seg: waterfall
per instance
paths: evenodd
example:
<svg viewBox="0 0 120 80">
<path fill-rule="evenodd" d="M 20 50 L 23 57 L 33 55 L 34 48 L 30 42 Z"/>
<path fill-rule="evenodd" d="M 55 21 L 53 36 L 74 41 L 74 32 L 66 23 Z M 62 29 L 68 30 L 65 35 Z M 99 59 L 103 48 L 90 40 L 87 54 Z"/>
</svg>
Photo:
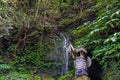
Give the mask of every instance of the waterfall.
<svg viewBox="0 0 120 80">
<path fill-rule="evenodd" d="M 62 34 L 63 40 L 63 55 L 64 59 L 61 61 L 63 62 L 62 69 L 62 75 L 66 74 L 68 71 L 69 58 L 69 54 L 67 48 L 69 44 L 68 41 L 69 43 L 69 39 L 67 35 L 66 36 Z"/>
<path fill-rule="evenodd" d="M 69 39 L 69 38 L 66 34 L 60 33 L 58 37 L 57 35 L 54 40 L 54 44 L 55 48 L 54 51 L 55 49 L 55 64 L 56 62 L 59 66 L 56 68 L 56 73 L 59 73 L 59 75 L 63 75 L 67 74 L 68 70 L 69 60 L 69 54 L 67 50 Z M 59 65 L 59 64 L 60 64 L 61 65 Z"/>
</svg>

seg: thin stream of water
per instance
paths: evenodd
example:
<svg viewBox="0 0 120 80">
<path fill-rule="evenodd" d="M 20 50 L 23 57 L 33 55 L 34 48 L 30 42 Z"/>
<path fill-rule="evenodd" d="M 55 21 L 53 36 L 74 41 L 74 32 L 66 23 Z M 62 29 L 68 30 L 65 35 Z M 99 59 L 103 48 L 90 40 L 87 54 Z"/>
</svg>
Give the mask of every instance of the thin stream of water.
<svg viewBox="0 0 120 80">
<path fill-rule="evenodd" d="M 64 74 L 67 74 L 68 70 L 69 60 L 69 54 L 67 48 L 69 44 L 69 42 L 68 44 L 69 40 L 68 36 L 64 36 L 62 33 L 63 39 L 63 48 L 64 58 L 64 62 L 65 60 L 63 67 L 65 69 L 61 69 L 65 71 L 61 72 Z"/>
</svg>

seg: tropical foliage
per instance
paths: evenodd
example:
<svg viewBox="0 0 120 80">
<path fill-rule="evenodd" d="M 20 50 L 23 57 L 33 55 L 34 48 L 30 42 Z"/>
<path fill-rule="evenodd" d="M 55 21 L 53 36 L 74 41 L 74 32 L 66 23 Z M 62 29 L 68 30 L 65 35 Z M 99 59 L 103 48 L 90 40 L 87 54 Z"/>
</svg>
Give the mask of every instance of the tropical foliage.
<svg viewBox="0 0 120 80">
<path fill-rule="evenodd" d="M 104 76 L 105 77 L 104 80 L 113 80 L 113 76 L 114 78 L 114 80 L 118 80 L 119 77 L 116 77 L 118 73 L 115 72 L 114 69 L 115 68 L 116 69 L 118 70 L 120 65 L 118 65 L 120 56 L 119 49 L 120 49 L 119 45 L 120 46 L 119 42 L 120 36 L 119 37 L 120 31 L 120 26 L 119 28 L 120 22 L 120 16 L 119 18 L 120 12 L 118 4 L 119 6 L 119 0 L 114 1 L 110 1 L 110 2 L 106 0 L 100 1 L 102 0 L 98 0 L 97 4 L 93 8 L 99 9 L 98 13 L 97 14 L 98 16 L 94 21 L 85 23 L 84 24 L 79 26 L 78 29 L 73 30 L 73 35 L 77 35 L 78 38 L 76 39 L 75 43 L 76 45 L 83 44 L 84 44 L 84 46 L 88 48 L 88 49 L 92 55 L 93 60 L 97 60 L 102 66 L 105 71 Z M 113 64 L 114 66 L 114 68 L 113 68 Z M 108 76 L 109 74 L 109 78 Z M 111 72 L 108 72 L 109 71 Z"/>
</svg>

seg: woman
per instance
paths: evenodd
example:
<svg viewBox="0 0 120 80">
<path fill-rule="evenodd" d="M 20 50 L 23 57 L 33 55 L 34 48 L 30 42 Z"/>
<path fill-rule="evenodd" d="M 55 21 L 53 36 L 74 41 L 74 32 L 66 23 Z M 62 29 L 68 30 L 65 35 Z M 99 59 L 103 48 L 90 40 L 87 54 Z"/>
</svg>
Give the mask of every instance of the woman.
<svg viewBox="0 0 120 80">
<path fill-rule="evenodd" d="M 75 72 L 76 80 L 89 80 L 88 75 L 88 71 L 87 73 L 88 67 L 90 67 L 92 63 L 92 62 L 90 58 L 90 57 L 87 56 L 87 52 L 84 48 L 80 47 L 78 48 L 74 48 L 72 47 L 74 46 L 70 45 L 69 48 L 70 53 L 72 54 L 75 60 L 74 59 L 74 64 L 76 71 Z M 71 49 L 70 46 L 71 46 L 72 46 Z"/>
</svg>

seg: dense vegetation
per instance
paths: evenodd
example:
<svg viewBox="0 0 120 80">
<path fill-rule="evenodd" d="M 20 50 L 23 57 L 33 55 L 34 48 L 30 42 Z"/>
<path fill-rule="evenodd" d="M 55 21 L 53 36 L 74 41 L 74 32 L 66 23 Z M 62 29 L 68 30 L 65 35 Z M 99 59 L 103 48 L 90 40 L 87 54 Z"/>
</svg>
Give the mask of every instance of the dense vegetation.
<svg viewBox="0 0 120 80">
<path fill-rule="evenodd" d="M 120 64 L 119 57 L 120 59 L 120 43 L 119 45 L 120 39 L 120 0 L 21 0 L 0 0 L 0 71 L 1 69 L 0 76 L 0 80 L 37 80 L 41 79 L 52 80 L 56 79 L 61 80 L 73 80 L 74 76 L 74 71 L 73 64 L 70 64 L 70 72 L 62 77 L 60 74 L 62 64 L 58 63 L 60 62 L 58 58 L 55 54 L 56 53 L 55 48 L 61 46 L 61 38 L 60 34 L 63 33 L 68 34 L 72 43 L 76 46 L 81 44 L 88 50 L 88 54 L 93 60 L 93 65 L 90 69 L 90 74 L 92 77 L 96 76 L 95 74 L 99 74 L 99 72 L 94 74 L 91 72 L 96 68 L 94 61 L 98 63 L 102 71 L 99 77 L 103 80 L 120 80 L 120 75 L 119 77 L 120 72 L 119 68 Z"/>
</svg>

